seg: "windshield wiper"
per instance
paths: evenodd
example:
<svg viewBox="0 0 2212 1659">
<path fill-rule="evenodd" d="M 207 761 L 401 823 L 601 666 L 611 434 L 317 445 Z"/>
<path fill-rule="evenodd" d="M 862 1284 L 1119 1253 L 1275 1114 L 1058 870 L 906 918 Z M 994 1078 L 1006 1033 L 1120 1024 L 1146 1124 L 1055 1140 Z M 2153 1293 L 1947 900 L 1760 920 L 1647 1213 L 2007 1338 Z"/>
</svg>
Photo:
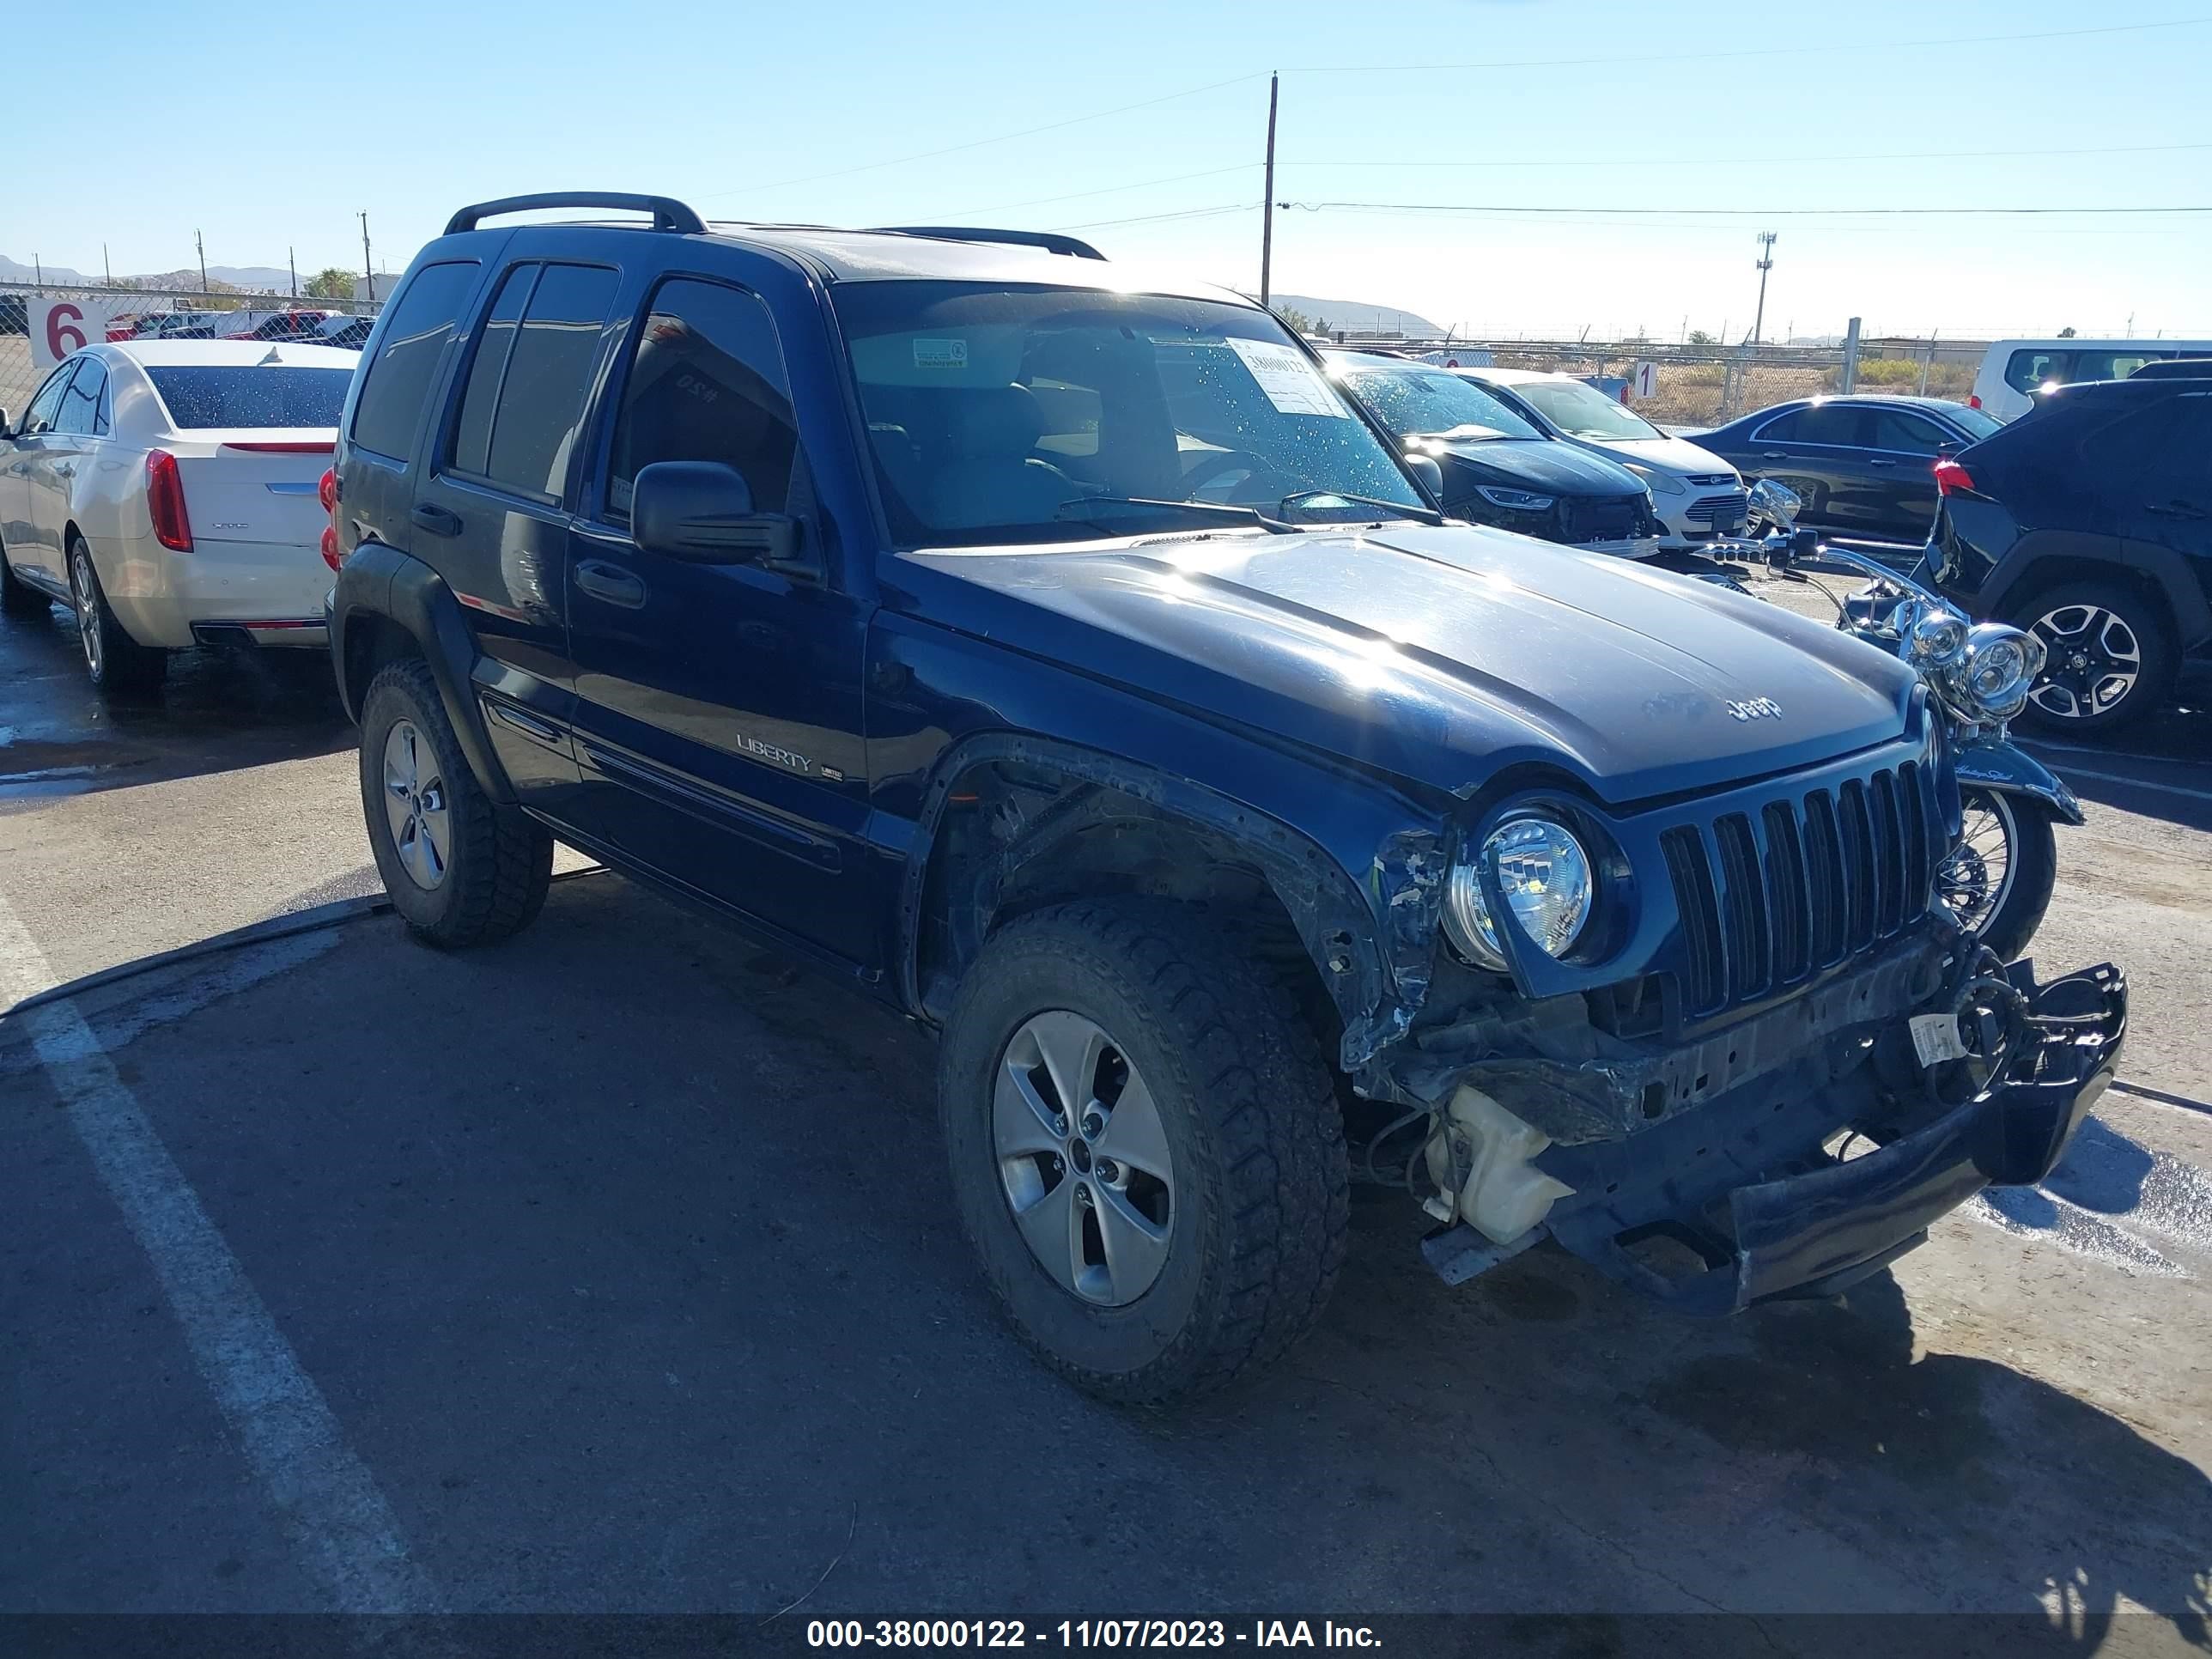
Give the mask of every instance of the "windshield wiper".
<svg viewBox="0 0 2212 1659">
<path fill-rule="evenodd" d="M 1212 518 L 1229 518 L 1261 526 L 1273 533 L 1299 533 L 1299 526 L 1270 516 L 1255 507 L 1234 504 L 1117 495 L 1079 497 L 1061 503 L 1054 516 L 1059 519 L 1097 523 L 1086 512 L 1071 512 L 1071 509 L 1119 506 L 1177 511 Z"/>
<path fill-rule="evenodd" d="M 1445 522 L 1442 514 L 1426 507 L 1390 501 L 1383 499 L 1333 489 L 1313 489 L 1295 492 L 1284 497 L 1278 506 L 1278 512 L 1286 514 L 1310 501 L 1323 498 L 1383 509 L 1390 516 L 1413 519 L 1421 522 L 1440 525 Z"/>
</svg>

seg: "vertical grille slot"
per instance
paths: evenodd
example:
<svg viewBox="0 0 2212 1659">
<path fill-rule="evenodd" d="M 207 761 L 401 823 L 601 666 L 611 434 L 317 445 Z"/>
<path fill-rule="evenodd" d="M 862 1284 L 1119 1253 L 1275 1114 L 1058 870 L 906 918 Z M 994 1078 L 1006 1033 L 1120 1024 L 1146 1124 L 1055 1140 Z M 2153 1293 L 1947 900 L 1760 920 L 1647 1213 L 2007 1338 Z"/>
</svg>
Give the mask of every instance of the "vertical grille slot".
<svg viewBox="0 0 2212 1659">
<path fill-rule="evenodd" d="M 1905 859 L 1897 780 L 1890 771 L 1875 772 L 1868 782 L 1872 834 L 1871 843 L 1876 875 L 1876 932 L 1883 937 L 1893 934 L 1901 924 L 1904 891 Z"/>
<path fill-rule="evenodd" d="M 1826 791 L 1816 791 L 1805 799 L 1805 856 L 1811 924 L 1811 959 L 1813 966 L 1822 969 L 1840 959 L 1844 953 L 1846 928 L 1845 872 L 1843 848 L 1833 803 Z"/>
<path fill-rule="evenodd" d="M 1771 963 L 1766 898 L 1762 880 L 1758 848 L 1749 820 L 1740 813 L 1721 817 L 1712 827 L 1719 856 L 1725 947 L 1729 969 L 1730 1000 L 1742 1001 L 1765 990 L 1771 981 Z"/>
<path fill-rule="evenodd" d="M 1787 803 L 1773 801 L 1765 806 L 1762 814 L 1766 845 L 1766 888 L 1772 921 L 1772 967 L 1775 978 L 1784 984 L 1805 976 L 1811 966 L 1811 897 L 1796 817 Z"/>
<path fill-rule="evenodd" d="M 1904 920 L 1909 923 L 1925 914 L 1931 902 L 1935 857 L 1929 828 L 1932 815 L 1928 797 L 1928 783 L 1921 766 L 1907 761 L 1899 768 L 1898 797 L 1904 853 Z"/>
<path fill-rule="evenodd" d="M 1686 955 L 1685 997 L 1687 1012 L 1695 1016 L 1716 1009 L 1725 1001 L 1728 970 L 1713 873 L 1702 836 L 1697 829 L 1685 826 L 1668 830 L 1662 836 L 1662 847 L 1668 866 L 1680 919 Z"/>
<path fill-rule="evenodd" d="M 1862 781 L 1850 779 L 1837 791 L 1837 816 L 1843 855 L 1845 945 L 1854 954 L 1872 944 L 1877 896 L 1876 878 L 1866 789 Z"/>
</svg>

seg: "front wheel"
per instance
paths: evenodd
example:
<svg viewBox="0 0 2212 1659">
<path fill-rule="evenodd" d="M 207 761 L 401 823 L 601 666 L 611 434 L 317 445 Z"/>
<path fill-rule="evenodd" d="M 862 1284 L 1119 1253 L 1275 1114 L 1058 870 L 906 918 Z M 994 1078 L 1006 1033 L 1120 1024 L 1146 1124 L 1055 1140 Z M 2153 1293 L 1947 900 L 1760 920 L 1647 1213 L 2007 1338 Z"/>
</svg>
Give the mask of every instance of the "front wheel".
<svg viewBox="0 0 2212 1659">
<path fill-rule="evenodd" d="M 2010 794 L 1975 785 L 1962 787 L 1963 834 L 1960 843 L 1938 871 L 1938 894 L 1966 932 L 2008 963 L 2023 954 L 2045 915 L 2056 883 L 2056 842 L 2053 819 L 2048 809 L 2032 797 Z"/>
<path fill-rule="evenodd" d="M 1118 1402 L 1158 1406 L 1208 1389 L 1278 1358 L 1316 1319 L 1344 1259 L 1348 1221 L 1348 1170 L 1340 1110 L 1317 1042 L 1291 996 L 1237 948 L 1217 921 L 1182 905 L 1119 898 L 1073 902 L 1017 918 L 992 937 L 963 976 L 943 1039 L 939 1086 L 953 1194 L 990 1283 L 1019 1333 L 1046 1361 L 1085 1389 Z"/>
</svg>

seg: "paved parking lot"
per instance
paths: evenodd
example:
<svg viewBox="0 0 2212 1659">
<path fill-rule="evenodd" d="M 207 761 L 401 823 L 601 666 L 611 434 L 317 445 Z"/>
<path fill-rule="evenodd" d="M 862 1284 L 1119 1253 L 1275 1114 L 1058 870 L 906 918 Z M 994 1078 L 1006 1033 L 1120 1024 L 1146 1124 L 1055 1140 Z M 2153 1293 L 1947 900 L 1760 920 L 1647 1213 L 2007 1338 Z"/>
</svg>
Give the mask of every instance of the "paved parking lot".
<svg viewBox="0 0 2212 1659">
<path fill-rule="evenodd" d="M 1548 1249 L 1448 1291 L 1414 1254 L 1420 1218 L 1395 1194 L 1360 1194 L 1352 1264 L 1322 1329 L 1276 1376 L 1174 1418 L 1132 1417 L 1086 1401 L 1032 1364 L 996 1319 L 951 1220 L 931 1106 L 929 1047 L 901 1023 L 606 874 L 559 883 L 536 930 L 495 951 L 441 957 L 378 916 L 127 980 L 0 1026 L 0 1328 L 10 1372 L 0 1427 L 0 1611 L 726 1611 L 1061 1617 L 1476 1611 L 1600 1614 L 1578 1651 L 1619 1651 L 1618 1617 L 1654 1612 L 1989 1611 L 2025 1615 L 2067 1651 L 2164 1652 L 2212 1644 L 2212 716 L 2184 711 L 2114 754 L 2049 756 L 2090 804 L 2091 824 L 2061 836 L 2061 885 L 2037 953 L 2057 966 L 2116 957 L 2131 970 L 2136 1019 L 2124 1077 L 2051 1187 L 1952 1218 L 1927 1247 L 1839 1303 L 1785 1306 L 1711 1325 L 1659 1316 Z M 83 693 L 61 619 L 0 632 L 0 1000 L 335 896 L 374 890 L 343 721 L 313 672 L 195 657 L 156 709 L 111 716 Z"/>
</svg>

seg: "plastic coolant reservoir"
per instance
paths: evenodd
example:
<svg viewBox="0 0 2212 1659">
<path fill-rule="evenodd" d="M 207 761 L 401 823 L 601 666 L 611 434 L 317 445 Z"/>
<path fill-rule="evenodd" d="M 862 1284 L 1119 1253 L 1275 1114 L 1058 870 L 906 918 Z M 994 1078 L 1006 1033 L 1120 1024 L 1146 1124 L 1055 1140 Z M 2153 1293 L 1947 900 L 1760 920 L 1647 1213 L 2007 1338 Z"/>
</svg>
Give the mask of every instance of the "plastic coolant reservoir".
<svg viewBox="0 0 2212 1659">
<path fill-rule="evenodd" d="M 1574 1190 L 1536 1169 L 1532 1161 L 1551 1145 L 1550 1139 L 1477 1089 L 1463 1085 L 1455 1091 L 1446 1112 L 1443 1132 L 1431 1138 L 1427 1149 L 1428 1169 L 1442 1198 L 1429 1200 L 1431 1213 L 1448 1209 L 1442 1220 L 1464 1220 L 1497 1244 L 1510 1243 L 1543 1220 L 1556 1200 Z"/>
</svg>

